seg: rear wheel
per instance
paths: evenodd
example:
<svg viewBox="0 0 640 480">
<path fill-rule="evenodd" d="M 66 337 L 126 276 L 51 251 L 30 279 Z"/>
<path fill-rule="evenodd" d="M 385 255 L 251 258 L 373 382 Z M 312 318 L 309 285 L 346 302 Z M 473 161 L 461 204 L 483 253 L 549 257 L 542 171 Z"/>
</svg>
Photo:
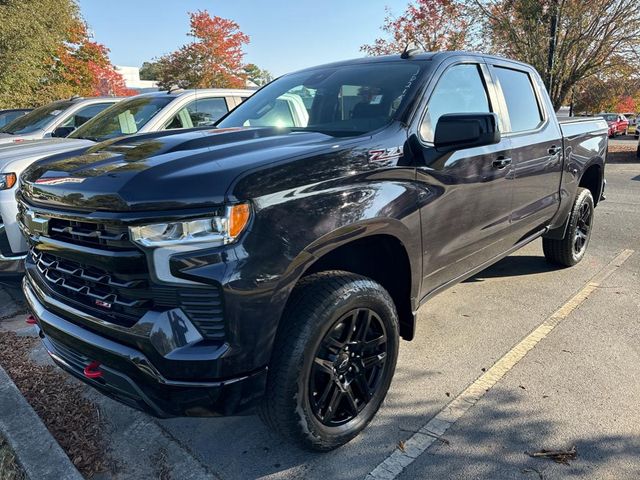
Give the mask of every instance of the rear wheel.
<svg viewBox="0 0 640 480">
<path fill-rule="evenodd" d="M 546 259 L 552 263 L 564 266 L 572 266 L 580 262 L 584 256 L 590 239 L 593 224 L 594 210 L 594 202 L 590 190 L 583 188 L 579 188 L 577 194 L 570 217 L 566 233 L 564 238 L 560 240 L 550 239 L 543 238 L 543 249 Z"/>
<path fill-rule="evenodd" d="M 396 365 L 399 342 L 399 327 L 394 303 L 386 290 L 371 279 L 344 272 L 324 272 L 306 277 L 295 289 L 282 321 L 269 370 L 265 399 L 259 411 L 260 416 L 268 426 L 292 440 L 314 450 L 330 450 L 350 441 L 362 431 L 375 415 L 387 393 Z"/>
</svg>

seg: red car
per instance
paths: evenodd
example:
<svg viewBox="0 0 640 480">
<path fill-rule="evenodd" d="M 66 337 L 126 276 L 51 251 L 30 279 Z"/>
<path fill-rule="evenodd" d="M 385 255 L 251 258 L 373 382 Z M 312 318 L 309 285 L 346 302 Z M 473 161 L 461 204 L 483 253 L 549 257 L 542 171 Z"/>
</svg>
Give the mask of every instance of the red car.
<svg viewBox="0 0 640 480">
<path fill-rule="evenodd" d="M 609 137 L 613 137 L 617 135 L 627 135 L 628 131 L 629 123 L 628 119 L 622 114 L 608 113 L 600 115 L 607 121 L 609 127 L 609 131 L 608 133 Z"/>
</svg>

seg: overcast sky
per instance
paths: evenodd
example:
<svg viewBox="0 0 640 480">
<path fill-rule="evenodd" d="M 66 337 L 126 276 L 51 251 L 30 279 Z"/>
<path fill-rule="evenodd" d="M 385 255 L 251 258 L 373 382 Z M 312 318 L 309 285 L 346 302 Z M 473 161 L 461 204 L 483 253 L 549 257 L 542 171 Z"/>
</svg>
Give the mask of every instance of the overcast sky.
<svg viewBox="0 0 640 480">
<path fill-rule="evenodd" d="M 83 15 L 94 33 L 95 39 L 109 48 L 112 62 L 117 65 L 135 66 L 176 49 L 188 41 L 186 34 L 189 29 L 187 12 L 207 9 L 211 14 L 234 20 L 239 24 L 242 31 L 250 36 L 251 42 L 246 48 L 246 60 L 270 71 L 276 76 L 308 66 L 362 56 L 359 47 L 364 43 L 370 43 L 381 34 L 380 27 L 385 16 L 385 6 L 390 6 L 394 14 L 400 14 L 406 6 L 407 0 L 197 0 L 165 1 L 147 0 L 79 0 Z"/>
</svg>

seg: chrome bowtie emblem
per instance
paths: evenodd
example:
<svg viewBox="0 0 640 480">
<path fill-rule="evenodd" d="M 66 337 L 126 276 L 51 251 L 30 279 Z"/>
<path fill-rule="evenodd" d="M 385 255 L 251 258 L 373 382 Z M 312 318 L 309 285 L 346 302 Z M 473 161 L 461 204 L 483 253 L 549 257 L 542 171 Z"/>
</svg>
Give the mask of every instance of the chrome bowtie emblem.
<svg viewBox="0 0 640 480">
<path fill-rule="evenodd" d="M 29 210 L 25 214 L 25 225 L 29 233 L 33 234 L 37 234 L 44 235 L 48 234 L 48 229 L 49 219 L 47 218 L 38 216 L 35 212 Z"/>
</svg>

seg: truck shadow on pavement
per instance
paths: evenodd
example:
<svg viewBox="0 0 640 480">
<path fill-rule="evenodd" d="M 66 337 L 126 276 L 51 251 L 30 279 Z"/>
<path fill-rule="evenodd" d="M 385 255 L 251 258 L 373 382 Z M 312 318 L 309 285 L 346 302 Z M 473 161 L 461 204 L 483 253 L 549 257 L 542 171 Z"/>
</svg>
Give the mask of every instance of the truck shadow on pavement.
<svg viewBox="0 0 640 480">
<path fill-rule="evenodd" d="M 585 478 L 602 478 L 615 472 L 614 478 L 637 478 L 638 471 L 624 470 L 633 468 L 640 446 L 640 436 L 608 435 L 577 436 L 570 421 L 548 421 L 544 406 L 529 398 L 530 392 L 510 392 L 502 390 L 498 399 L 483 399 L 400 475 L 399 479 L 428 478 L 474 478 L 489 479 L 512 478 L 560 478 L 578 476 Z M 361 436 L 338 450 L 323 454 L 308 452 L 284 441 L 266 429 L 255 416 L 212 419 L 177 419 L 160 421 L 165 428 L 221 478 L 294 478 L 317 479 L 338 478 L 348 480 L 362 479 L 427 421 L 440 407 L 430 402 L 401 402 L 391 399 Z M 549 459 L 529 457 L 528 453 L 543 450 L 567 449 L 576 446 L 578 457 L 567 464 L 558 464 Z M 599 428 L 594 418 L 594 431 Z M 606 476 L 598 473 L 606 469 Z"/>
<path fill-rule="evenodd" d="M 560 268 L 547 262 L 543 256 L 519 255 L 511 255 L 464 281 L 463 283 L 480 282 L 490 278 L 510 277 L 514 276 L 531 275 L 556 271 Z"/>
</svg>

